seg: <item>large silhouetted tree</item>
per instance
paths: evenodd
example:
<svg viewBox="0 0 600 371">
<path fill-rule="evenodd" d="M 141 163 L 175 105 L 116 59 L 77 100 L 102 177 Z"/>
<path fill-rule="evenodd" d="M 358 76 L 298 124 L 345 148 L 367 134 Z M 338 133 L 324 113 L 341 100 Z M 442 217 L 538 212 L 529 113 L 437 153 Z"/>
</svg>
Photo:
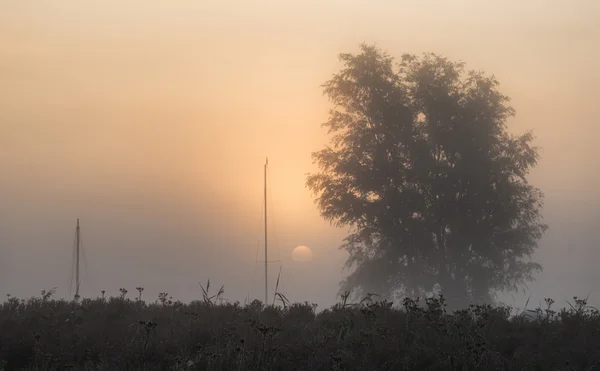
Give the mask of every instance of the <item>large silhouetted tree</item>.
<svg viewBox="0 0 600 371">
<path fill-rule="evenodd" d="M 507 132 L 506 120 L 515 113 L 508 103 L 509 99 L 497 90 L 498 81 L 479 72 L 465 72 L 463 63 L 452 62 L 435 54 L 404 55 L 399 63 L 375 46 L 362 45 L 360 54 L 340 54 L 344 68 L 324 85 L 324 92 L 335 105 L 325 125 L 332 137 L 332 145 L 312 154 L 321 171 L 307 176 L 307 185 L 316 195 L 322 217 L 339 226 L 351 226 L 351 232 L 341 247 L 350 254 L 345 267 L 355 269 L 342 284 L 342 290 L 352 290 L 356 294 L 373 292 L 394 297 L 422 296 L 428 293 L 442 293 L 453 309 L 471 303 L 490 303 L 497 291 L 516 291 L 520 285 L 532 280 L 534 271 L 541 270 L 540 264 L 527 261 L 547 227 L 541 221 L 542 192 L 528 183 L 526 176 L 538 159 L 537 149 L 531 146 L 532 135 L 512 136 Z"/>
</svg>

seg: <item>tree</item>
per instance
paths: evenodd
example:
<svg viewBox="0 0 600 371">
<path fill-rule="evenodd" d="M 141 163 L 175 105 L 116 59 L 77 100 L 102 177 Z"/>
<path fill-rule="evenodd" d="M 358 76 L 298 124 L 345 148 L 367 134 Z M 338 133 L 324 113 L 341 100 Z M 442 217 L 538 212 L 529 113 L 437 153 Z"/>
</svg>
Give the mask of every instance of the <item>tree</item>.
<svg viewBox="0 0 600 371">
<path fill-rule="evenodd" d="M 376 47 L 362 44 L 360 54 L 340 54 L 344 68 L 322 87 L 334 105 L 325 124 L 333 144 L 311 155 L 320 172 L 307 175 L 307 187 L 313 191 L 322 217 L 338 226 L 351 226 L 350 233 L 341 247 L 349 253 L 345 268 L 356 268 L 342 283 L 341 290 L 351 290 L 358 295 L 374 292 L 396 298 L 437 293 L 443 294 L 450 308 L 462 307 L 468 303 L 491 303 L 497 291 L 516 291 L 520 285 L 533 280 L 533 274 L 543 267 L 524 258 L 530 258 L 547 227 L 541 222 L 542 192 L 528 183 L 526 177 L 538 158 L 537 147 L 531 147 L 532 133 L 514 137 L 507 132 L 506 122 L 515 112 L 508 104 L 509 98 L 499 93 L 497 79 L 476 71 L 465 72 L 463 62 L 453 62 L 435 54 L 403 55 L 399 63 Z"/>
</svg>

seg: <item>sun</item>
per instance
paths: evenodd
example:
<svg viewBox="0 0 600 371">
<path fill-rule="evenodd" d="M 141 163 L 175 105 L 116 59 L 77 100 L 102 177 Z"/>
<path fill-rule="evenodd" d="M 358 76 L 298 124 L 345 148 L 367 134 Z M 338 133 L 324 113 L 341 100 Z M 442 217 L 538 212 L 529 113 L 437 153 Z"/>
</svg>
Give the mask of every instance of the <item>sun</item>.
<svg viewBox="0 0 600 371">
<path fill-rule="evenodd" d="M 308 262 L 312 260 L 313 258 L 313 254 L 310 248 L 306 246 L 300 245 L 295 248 L 292 252 L 292 259 L 297 262 Z"/>
</svg>

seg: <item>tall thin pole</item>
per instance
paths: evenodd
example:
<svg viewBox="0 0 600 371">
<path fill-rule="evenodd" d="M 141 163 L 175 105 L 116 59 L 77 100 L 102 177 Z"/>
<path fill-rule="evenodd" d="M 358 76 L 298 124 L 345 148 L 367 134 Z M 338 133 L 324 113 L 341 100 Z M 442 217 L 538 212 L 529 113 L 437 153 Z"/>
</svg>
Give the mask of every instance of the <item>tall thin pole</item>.
<svg viewBox="0 0 600 371">
<path fill-rule="evenodd" d="M 265 221 L 264 230 L 265 234 L 264 238 L 265 252 L 264 250 L 265 260 L 265 306 L 268 302 L 268 272 L 267 267 L 268 263 L 267 256 L 267 173 L 268 157 L 264 166 L 264 204 L 265 214 L 264 223 Z"/>
<path fill-rule="evenodd" d="M 80 231 L 79 218 L 77 219 L 76 234 L 76 287 L 75 298 L 79 298 L 80 278 Z"/>
</svg>

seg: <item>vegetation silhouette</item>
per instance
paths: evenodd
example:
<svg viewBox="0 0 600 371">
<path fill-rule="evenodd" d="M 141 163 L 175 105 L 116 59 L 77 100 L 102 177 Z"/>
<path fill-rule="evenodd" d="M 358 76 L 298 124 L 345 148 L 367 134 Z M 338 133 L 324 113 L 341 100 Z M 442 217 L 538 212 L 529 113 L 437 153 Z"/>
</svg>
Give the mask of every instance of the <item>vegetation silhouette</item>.
<svg viewBox="0 0 600 371">
<path fill-rule="evenodd" d="M 71 301 L 53 299 L 54 290 L 43 291 L 41 296 L 23 300 L 13 297 L 0 304 L 0 370 L 244 370 L 558 370 L 595 370 L 600 363 L 597 350 L 600 343 L 600 311 L 587 305 L 587 300 L 576 298 L 571 308 L 558 311 L 551 309 L 553 301 L 546 298 L 546 309 L 538 308 L 536 318 L 528 320 L 510 315 L 510 308 L 476 304 L 448 315 L 443 297 L 429 298 L 422 305 L 407 297 L 398 309 L 388 301 L 376 301 L 369 297 L 351 304 L 346 295 L 334 306 L 317 313 L 316 306 L 309 303 L 267 305 L 257 300 L 246 303 L 219 303 L 223 288 L 214 294 L 207 285 L 201 289 L 202 299 L 183 303 L 162 292 L 154 302 L 144 302 L 141 289 L 130 298 L 123 287 L 117 296 L 80 299 Z"/>
<path fill-rule="evenodd" d="M 517 291 L 519 286 L 533 280 L 533 274 L 543 267 L 529 260 L 547 227 L 541 220 L 542 192 L 528 183 L 526 176 L 538 159 L 537 148 L 531 145 L 534 136 L 529 132 L 520 136 L 509 135 L 505 121 L 516 113 L 508 104 L 509 98 L 498 92 L 498 81 L 482 72 L 466 71 L 464 62 L 453 62 L 432 52 L 419 56 L 404 54 L 399 63 L 375 46 L 362 44 L 360 54 L 342 54 L 338 57 L 344 64 L 343 69 L 323 85 L 325 93 L 335 106 L 325 124 L 333 144 L 311 155 L 321 170 L 314 174 L 308 174 L 306 184 L 315 194 L 322 217 L 338 226 L 351 226 L 351 232 L 341 247 L 349 253 L 345 268 L 356 268 L 341 284 L 341 291 L 351 290 L 361 296 L 373 292 L 392 298 L 424 296 L 430 293 L 443 294 L 452 310 L 465 307 L 470 303 L 492 303 L 497 291 Z"/>
</svg>

